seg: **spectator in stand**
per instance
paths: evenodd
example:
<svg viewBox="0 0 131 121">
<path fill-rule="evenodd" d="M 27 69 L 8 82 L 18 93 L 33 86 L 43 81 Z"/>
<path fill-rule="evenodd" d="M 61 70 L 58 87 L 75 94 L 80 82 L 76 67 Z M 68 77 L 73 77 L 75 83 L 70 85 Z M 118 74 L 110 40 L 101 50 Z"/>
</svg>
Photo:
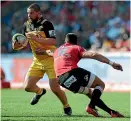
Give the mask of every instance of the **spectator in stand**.
<svg viewBox="0 0 131 121">
<path fill-rule="evenodd" d="M 77 42 L 83 46 L 87 48 L 85 49 L 94 49 L 97 51 L 101 51 L 106 50 L 107 52 L 114 51 L 118 51 L 120 50 L 124 52 L 131 50 L 127 47 L 129 49 L 120 49 L 124 47 L 122 47 L 115 49 L 114 44 L 113 46 L 108 43 L 112 43 L 115 44 L 116 43 L 121 45 L 121 41 L 118 41 L 120 37 L 127 34 L 128 38 L 124 39 L 124 43 L 128 42 L 129 44 L 130 42 L 130 33 L 130 1 L 43 1 L 41 2 L 40 2 L 42 10 L 43 15 L 47 18 L 53 23 L 56 30 L 57 36 L 57 45 L 59 46 L 64 43 L 64 37 L 67 33 L 72 32 L 76 33 L 81 39 Z M 18 4 L 18 2 L 11 2 L 2 6 L 2 15 L 6 15 L 4 17 L 2 16 L 1 24 L 2 28 L 1 51 L 3 53 L 15 53 L 18 51 L 14 51 L 11 47 L 11 38 L 14 33 L 19 32 L 21 31 L 21 27 L 19 25 L 25 23 L 23 22 L 27 20 L 27 16 L 23 16 L 26 12 L 26 6 L 28 6 L 26 2 L 22 2 L 21 4 Z M 20 52 L 32 52 L 30 51 L 29 47 Z M 16 13 L 12 11 L 13 7 L 17 9 Z M 8 14 L 5 13 L 7 12 L 6 8 L 8 8 Z M 22 5 L 22 3 L 25 7 L 24 9 Z M 10 3 L 12 3 L 11 7 Z M 94 40 L 91 39 L 94 38 Z"/>
</svg>

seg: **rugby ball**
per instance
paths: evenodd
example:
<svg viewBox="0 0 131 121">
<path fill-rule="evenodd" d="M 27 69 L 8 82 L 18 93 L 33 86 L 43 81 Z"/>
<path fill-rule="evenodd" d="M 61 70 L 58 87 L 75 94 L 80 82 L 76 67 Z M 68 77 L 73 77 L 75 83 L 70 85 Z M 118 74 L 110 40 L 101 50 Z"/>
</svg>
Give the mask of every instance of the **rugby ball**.
<svg viewBox="0 0 131 121">
<path fill-rule="evenodd" d="M 22 35 L 24 34 L 17 33 L 13 35 L 12 40 L 14 43 L 17 42 L 21 44 L 22 46 L 23 47 L 27 46 L 28 42 L 28 38 L 27 40 L 26 36 Z"/>
</svg>

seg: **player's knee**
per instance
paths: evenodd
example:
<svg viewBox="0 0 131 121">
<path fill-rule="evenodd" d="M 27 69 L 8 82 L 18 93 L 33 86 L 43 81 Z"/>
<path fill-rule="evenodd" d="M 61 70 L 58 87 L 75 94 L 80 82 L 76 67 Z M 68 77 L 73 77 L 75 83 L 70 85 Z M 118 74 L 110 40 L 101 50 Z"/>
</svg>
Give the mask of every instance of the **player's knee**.
<svg viewBox="0 0 131 121">
<path fill-rule="evenodd" d="M 56 87 L 51 83 L 50 82 L 50 87 L 51 91 L 55 93 L 56 91 L 57 93 Z"/>
<path fill-rule="evenodd" d="M 56 94 L 57 93 L 61 90 L 60 89 L 53 87 L 51 87 L 52 92 Z"/>
<path fill-rule="evenodd" d="M 31 90 L 31 88 L 27 86 L 25 86 L 24 89 L 26 92 L 30 92 Z"/>
<path fill-rule="evenodd" d="M 56 79 L 52 80 L 54 79 L 50 80 L 50 84 L 49 82 L 50 86 L 50 90 L 51 89 L 53 93 L 59 93 L 57 92 L 61 91 L 60 86 L 57 81 Z"/>
<path fill-rule="evenodd" d="M 95 85 L 96 86 L 94 87 L 99 86 L 104 90 L 105 86 L 105 83 L 101 80 Z"/>
<path fill-rule="evenodd" d="M 104 90 L 105 87 L 105 84 L 102 80 L 101 85 L 101 86 Z"/>
<path fill-rule="evenodd" d="M 98 87 L 100 87 L 103 91 L 105 87 L 105 83 L 103 82 L 102 82 L 97 85 L 95 86 Z"/>
<path fill-rule="evenodd" d="M 103 92 L 105 87 L 105 83 L 103 82 L 99 83 L 98 85 L 96 85 L 95 89 L 97 89 L 101 91 L 101 94 Z"/>
</svg>

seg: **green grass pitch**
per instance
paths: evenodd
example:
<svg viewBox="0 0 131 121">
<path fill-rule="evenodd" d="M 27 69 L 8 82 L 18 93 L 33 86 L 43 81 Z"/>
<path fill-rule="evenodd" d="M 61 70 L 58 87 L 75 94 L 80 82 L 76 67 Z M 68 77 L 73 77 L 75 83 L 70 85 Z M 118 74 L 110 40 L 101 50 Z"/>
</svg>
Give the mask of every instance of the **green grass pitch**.
<svg viewBox="0 0 131 121">
<path fill-rule="evenodd" d="M 85 108 L 88 103 L 89 103 L 89 99 L 86 96 L 78 94 L 74 94 L 70 92 L 67 91 L 66 93 L 68 98 L 68 100 L 73 110 L 73 115 L 69 117 L 67 116 L 62 116 L 63 114 L 63 110 L 62 106 L 60 102 L 56 97 L 51 91 L 47 91 L 46 95 L 41 98 L 39 103 L 38 104 L 33 106 L 29 104 L 30 100 L 31 99 L 33 95 L 32 93 L 28 93 L 23 90 L 1 90 L 2 99 L 1 100 L 1 107 L 2 105 L 1 114 L 1 120 L 4 121 L 130 121 L 130 93 L 114 93 L 112 92 L 108 93 L 104 92 L 101 98 L 109 106 L 114 109 L 119 111 L 126 116 L 124 117 L 126 118 L 110 118 L 110 116 L 105 112 L 99 109 L 99 113 L 104 116 L 100 118 L 97 118 L 87 114 L 85 111 Z"/>
</svg>

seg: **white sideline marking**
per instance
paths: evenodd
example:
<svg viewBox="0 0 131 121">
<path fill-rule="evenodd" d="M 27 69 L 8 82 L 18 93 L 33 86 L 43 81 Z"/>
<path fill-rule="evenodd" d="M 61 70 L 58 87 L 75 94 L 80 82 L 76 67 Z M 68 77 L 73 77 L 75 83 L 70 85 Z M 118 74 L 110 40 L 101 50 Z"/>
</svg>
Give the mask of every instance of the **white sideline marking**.
<svg viewBox="0 0 131 121">
<path fill-rule="evenodd" d="M 125 84 L 123 83 L 124 84 L 119 83 L 121 84 L 115 83 L 110 83 L 112 84 L 107 83 L 105 88 L 104 91 L 107 92 L 130 92 L 131 90 L 131 85 L 127 84 Z M 11 83 L 11 88 L 18 88 L 16 89 L 20 88 L 23 88 L 23 83 Z M 38 83 L 38 86 L 42 88 L 45 88 L 50 90 L 49 84 L 45 82 L 46 83 Z M 67 89 L 64 89 L 62 86 L 61 89 L 65 90 Z"/>
</svg>

